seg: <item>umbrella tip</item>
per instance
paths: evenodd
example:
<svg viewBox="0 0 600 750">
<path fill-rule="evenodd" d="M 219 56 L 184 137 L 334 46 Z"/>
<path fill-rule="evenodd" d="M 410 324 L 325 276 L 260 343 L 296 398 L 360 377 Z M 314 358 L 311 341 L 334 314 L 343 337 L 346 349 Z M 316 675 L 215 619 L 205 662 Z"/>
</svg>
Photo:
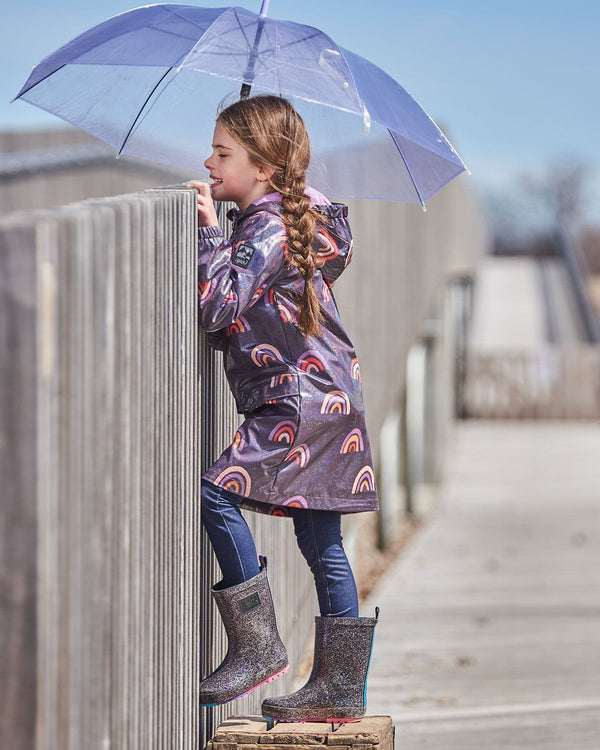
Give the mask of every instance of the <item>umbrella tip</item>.
<svg viewBox="0 0 600 750">
<path fill-rule="evenodd" d="M 268 13 L 269 6 L 270 2 L 270 0 L 262 0 L 261 8 L 260 11 L 259 15 L 262 17 L 267 15 Z"/>
</svg>

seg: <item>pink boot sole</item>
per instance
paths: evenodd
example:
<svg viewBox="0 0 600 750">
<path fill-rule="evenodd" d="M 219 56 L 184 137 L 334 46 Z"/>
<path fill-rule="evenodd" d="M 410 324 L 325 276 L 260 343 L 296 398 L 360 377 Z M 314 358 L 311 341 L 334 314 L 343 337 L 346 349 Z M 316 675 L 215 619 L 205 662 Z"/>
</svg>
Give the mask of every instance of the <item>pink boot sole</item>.
<svg viewBox="0 0 600 750">
<path fill-rule="evenodd" d="M 284 668 L 284 669 L 262 681 L 248 690 L 235 697 L 219 703 L 220 702 L 201 704 L 204 707 L 212 707 L 225 704 L 249 694 L 256 689 L 263 685 L 273 681 L 287 672 L 289 668 L 289 665 Z"/>
<path fill-rule="evenodd" d="M 361 718 L 321 718 L 299 719 L 283 719 L 268 717 L 264 717 L 279 723 L 329 723 L 333 724 L 354 723 L 361 721 Z"/>
<path fill-rule="evenodd" d="M 289 668 L 289 665 L 282 670 L 274 675 L 269 677 L 243 693 L 238 696 L 234 700 L 250 693 L 263 685 L 271 682 L 278 678 L 287 672 Z"/>
</svg>

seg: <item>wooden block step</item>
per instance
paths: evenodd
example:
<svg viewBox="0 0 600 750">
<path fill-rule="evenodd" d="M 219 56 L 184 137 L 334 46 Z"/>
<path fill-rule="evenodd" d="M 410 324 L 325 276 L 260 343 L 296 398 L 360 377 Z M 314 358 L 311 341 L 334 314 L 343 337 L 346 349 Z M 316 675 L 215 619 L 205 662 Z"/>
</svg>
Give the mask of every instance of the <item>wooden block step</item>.
<svg viewBox="0 0 600 750">
<path fill-rule="evenodd" d="M 293 750 L 316 750 L 315 746 L 330 746 L 340 750 L 351 748 L 358 750 L 394 750 L 394 727 L 390 716 L 368 716 L 356 722 L 333 725 L 319 722 L 293 723 L 276 723 L 270 730 L 265 719 L 259 716 L 231 716 L 218 727 L 214 736 L 207 744 L 207 750 L 282 750 L 282 746 L 293 746 Z"/>
</svg>

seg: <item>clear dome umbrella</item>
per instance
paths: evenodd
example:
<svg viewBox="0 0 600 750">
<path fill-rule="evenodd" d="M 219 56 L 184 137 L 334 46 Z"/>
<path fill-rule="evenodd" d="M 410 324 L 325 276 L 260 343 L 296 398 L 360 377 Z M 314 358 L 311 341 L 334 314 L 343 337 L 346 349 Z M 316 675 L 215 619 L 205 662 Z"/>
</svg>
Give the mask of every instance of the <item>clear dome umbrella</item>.
<svg viewBox="0 0 600 750">
<path fill-rule="evenodd" d="M 439 128 L 414 99 L 384 71 L 358 55 L 338 46 L 329 36 L 313 27 L 267 17 L 268 0 L 264 0 L 260 14 L 238 7 L 212 8 L 171 4 L 150 5 L 127 11 L 96 25 L 42 60 L 34 69 L 17 96 L 110 144 L 117 152 L 204 173 L 203 163 L 209 153 L 217 108 L 251 93 L 270 93 L 290 99 L 306 122 L 313 150 L 308 183 L 333 198 L 365 198 L 425 204 L 432 195 L 465 169 L 465 165 Z"/>
</svg>

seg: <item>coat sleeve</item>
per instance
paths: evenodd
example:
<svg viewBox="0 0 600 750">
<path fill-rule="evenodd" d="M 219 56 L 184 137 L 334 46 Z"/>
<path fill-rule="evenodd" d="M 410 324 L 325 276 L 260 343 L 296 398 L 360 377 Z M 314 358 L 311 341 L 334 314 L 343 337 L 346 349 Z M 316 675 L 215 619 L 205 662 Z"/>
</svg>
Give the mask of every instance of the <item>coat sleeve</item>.
<svg viewBox="0 0 600 750">
<path fill-rule="evenodd" d="M 346 206 L 342 204 L 331 204 L 323 206 L 315 206 L 316 210 L 326 218 L 326 222 L 320 226 L 317 235 L 317 253 L 321 258 L 323 262 L 321 270 L 323 277 L 328 285 L 331 287 L 351 261 L 353 244 L 351 231 L 347 216 L 348 211 Z"/>
<path fill-rule="evenodd" d="M 207 331 L 217 331 L 231 324 L 260 297 L 263 291 L 273 283 L 285 265 L 285 229 L 283 223 L 275 216 L 267 212 L 257 212 L 244 221 L 231 241 L 226 240 L 220 227 L 204 227 L 199 229 L 198 252 L 198 286 L 200 325 Z"/>
</svg>

